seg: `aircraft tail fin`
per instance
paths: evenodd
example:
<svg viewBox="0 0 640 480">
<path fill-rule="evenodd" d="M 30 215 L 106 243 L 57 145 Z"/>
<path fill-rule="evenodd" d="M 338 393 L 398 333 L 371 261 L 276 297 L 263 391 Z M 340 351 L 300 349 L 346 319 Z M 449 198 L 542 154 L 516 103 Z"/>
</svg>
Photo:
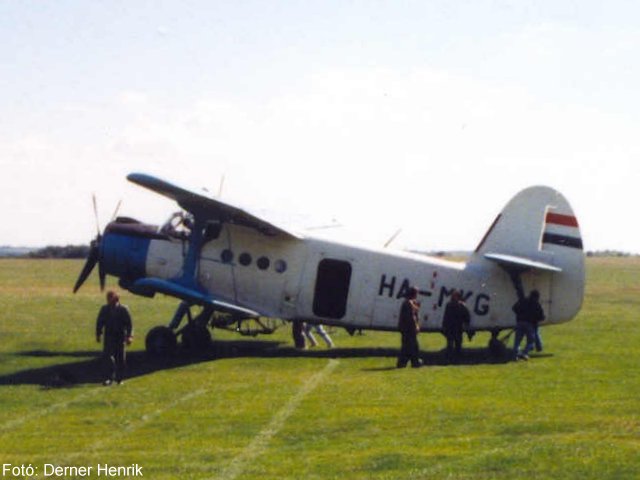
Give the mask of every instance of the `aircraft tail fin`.
<svg viewBox="0 0 640 480">
<path fill-rule="evenodd" d="M 526 287 L 540 289 L 543 297 L 547 297 L 549 313 L 547 317 L 555 323 L 571 319 L 579 310 L 583 302 L 585 277 L 583 245 L 578 222 L 570 205 L 563 195 L 551 188 L 538 186 L 523 190 L 510 201 L 498 216 L 474 252 L 472 261 L 490 261 L 496 263 L 509 272 L 521 273 Z"/>
</svg>

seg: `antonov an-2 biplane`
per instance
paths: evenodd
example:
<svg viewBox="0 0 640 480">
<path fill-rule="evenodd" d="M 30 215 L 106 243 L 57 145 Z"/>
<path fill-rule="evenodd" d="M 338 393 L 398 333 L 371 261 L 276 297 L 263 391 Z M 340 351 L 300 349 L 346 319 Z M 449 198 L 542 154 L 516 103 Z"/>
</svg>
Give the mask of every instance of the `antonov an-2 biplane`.
<svg viewBox="0 0 640 480">
<path fill-rule="evenodd" d="M 559 192 L 547 187 L 531 187 L 517 194 L 500 213 L 466 263 L 456 262 L 384 248 L 362 248 L 316 238 L 290 230 L 223 201 L 190 191 L 149 175 L 134 173 L 127 177 L 130 181 L 174 200 L 184 211 L 173 216 L 164 226 L 158 227 L 124 217 L 115 218 L 91 243 L 89 256 L 74 287 L 77 292 L 97 263 L 102 288 L 107 274 L 118 277 L 120 286 L 134 294 L 150 297 L 160 293 L 182 300 L 168 326 L 155 327 L 146 336 L 146 349 L 153 354 L 166 354 L 176 348 L 178 336 L 188 346 L 201 346 L 210 343 L 210 328 L 216 327 L 241 329 L 243 322 L 252 321 L 263 327 L 263 334 L 273 330 L 260 319 L 269 318 L 342 326 L 348 329 L 397 330 L 400 303 L 411 285 L 419 289 L 421 329 L 426 332 L 441 332 L 444 308 L 454 288 L 460 290 L 471 314 L 470 331 L 490 331 L 492 351 L 501 349 L 500 332 L 513 329 L 516 321 L 511 307 L 519 297 L 534 289 L 539 291 L 547 319 L 545 325 L 566 322 L 574 317 L 582 306 L 585 279 L 583 246 L 577 220 L 568 202 Z"/>
</svg>

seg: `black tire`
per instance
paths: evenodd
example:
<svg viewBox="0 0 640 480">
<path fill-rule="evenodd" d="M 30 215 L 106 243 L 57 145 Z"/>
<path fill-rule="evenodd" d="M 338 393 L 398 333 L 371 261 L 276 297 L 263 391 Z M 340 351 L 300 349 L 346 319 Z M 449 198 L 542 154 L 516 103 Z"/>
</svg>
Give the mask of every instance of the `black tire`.
<svg viewBox="0 0 640 480">
<path fill-rule="evenodd" d="M 488 347 L 490 352 L 492 356 L 496 358 L 500 358 L 506 356 L 507 352 L 507 348 L 505 344 L 497 338 L 492 338 L 489 342 Z"/>
<path fill-rule="evenodd" d="M 183 329 L 181 337 L 181 345 L 188 350 L 200 352 L 208 350 L 212 344 L 212 338 L 211 333 L 206 326 L 199 326 L 195 324 L 190 324 Z"/>
<path fill-rule="evenodd" d="M 146 351 L 149 355 L 157 357 L 168 356 L 174 354 L 177 347 L 177 343 L 175 333 L 170 328 L 163 326 L 158 326 L 151 329 L 148 333 L 145 340 Z"/>
</svg>

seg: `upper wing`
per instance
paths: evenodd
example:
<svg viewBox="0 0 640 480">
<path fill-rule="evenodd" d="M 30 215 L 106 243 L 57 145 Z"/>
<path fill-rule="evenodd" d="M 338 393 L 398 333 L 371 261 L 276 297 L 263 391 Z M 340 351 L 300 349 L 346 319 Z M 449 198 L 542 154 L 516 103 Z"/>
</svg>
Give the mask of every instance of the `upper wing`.
<svg viewBox="0 0 640 480">
<path fill-rule="evenodd" d="M 272 236 L 279 234 L 290 238 L 301 239 L 301 236 L 289 230 L 262 219 L 242 209 L 223 202 L 182 188 L 155 177 L 146 174 L 132 173 L 127 176 L 128 180 L 174 200 L 183 208 L 194 215 L 207 220 L 217 220 L 222 222 L 235 224 L 253 228 L 267 235 Z"/>
</svg>

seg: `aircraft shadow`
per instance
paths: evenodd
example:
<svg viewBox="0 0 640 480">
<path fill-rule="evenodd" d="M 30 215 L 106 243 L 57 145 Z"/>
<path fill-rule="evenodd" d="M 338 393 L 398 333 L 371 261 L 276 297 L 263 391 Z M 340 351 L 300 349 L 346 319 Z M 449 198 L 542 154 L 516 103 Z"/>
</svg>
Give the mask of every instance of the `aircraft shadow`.
<svg viewBox="0 0 640 480">
<path fill-rule="evenodd" d="M 397 348 L 343 348 L 299 350 L 276 341 L 246 340 L 216 340 L 209 349 L 195 353 L 182 350 L 173 355 L 160 358 L 151 357 L 143 351 L 127 352 L 127 365 L 126 378 L 133 378 L 151 374 L 157 371 L 169 370 L 200 363 L 233 358 L 376 358 L 386 359 L 387 364 L 379 367 L 362 369 L 371 372 L 395 369 L 395 362 L 399 352 Z M 68 357 L 82 359 L 74 362 L 66 362 L 39 368 L 29 369 L 0 376 L 0 386 L 19 385 L 38 385 L 44 388 L 69 388 L 84 384 L 99 384 L 104 378 L 104 364 L 99 350 L 70 352 L 60 351 L 34 350 L 15 353 L 15 355 L 28 357 L 55 358 Z M 444 351 L 420 352 L 425 366 L 500 364 L 512 361 L 508 356 L 495 357 L 486 349 L 464 349 L 462 356 L 456 361 L 450 361 Z"/>
<path fill-rule="evenodd" d="M 94 357 L 99 357 L 101 353 L 97 350 L 93 351 L 75 351 L 71 352 L 61 351 L 35 350 L 19 352 L 18 351 L 15 355 L 19 356 L 48 358 L 51 357 L 75 357 L 79 358 Z"/>
<path fill-rule="evenodd" d="M 394 368 L 399 352 L 398 348 L 363 347 L 359 348 L 334 348 L 328 349 L 322 348 L 301 350 L 289 345 L 282 346 L 278 345 L 277 348 L 261 348 L 258 342 L 244 342 L 229 341 L 217 343 L 217 358 L 250 357 L 260 357 L 265 358 L 274 357 L 311 358 L 384 358 L 391 359 Z M 499 364 L 507 363 L 513 360 L 509 350 L 505 350 L 501 355 L 496 355 L 490 352 L 488 348 L 464 348 L 460 358 L 449 358 L 445 349 L 438 351 L 421 351 L 420 356 L 424 366 L 466 365 Z M 363 370 L 377 371 L 377 368 Z M 383 371 L 389 367 L 380 367 Z"/>
<path fill-rule="evenodd" d="M 338 348 L 318 350 L 297 350 L 293 348 L 283 348 L 269 356 L 290 357 L 333 358 L 390 358 L 394 367 L 382 367 L 362 370 L 371 371 L 386 370 L 390 368 L 395 368 L 395 363 L 400 350 L 396 348 Z M 488 349 L 477 348 L 475 349 L 464 349 L 460 358 L 449 358 L 445 350 L 435 351 L 420 351 L 420 357 L 424 366 L 468 365 L 497 364 L 512 362 L 512 357 L 506 353 L 498 356 L 493 355 Z"/>
<path fill-rule="evenodd" d="M 14 353 L 18 356 L 45 358 L 78 358 L 83 360 L 59 363 L 39 368 L 28 369 L 0 376 L 0 386 L 17 385 L 38 385 L 44 388 L 69 388 L 84 384 L 101 383 L 105 377 L 105 366 L 101 351 L 97 349 L 93 351 L 57 351 L 37 350 Z M 149 356 L 143 351 L 129 351 L 126 355 L 127 363 L 126 378 L 133 378 L 151 374 L 157 371 L 174 369 L 189 365 L 227 358 L 246 356 L 265 356 L 260 353 L 279 347 L 279 342 L 269 341 L 243 341 L 223 342 L 215 341 L 211 348 L 205 351 L 193 352 L 179 350 L 176 354 L 160 358 Z"/>
</svg>

